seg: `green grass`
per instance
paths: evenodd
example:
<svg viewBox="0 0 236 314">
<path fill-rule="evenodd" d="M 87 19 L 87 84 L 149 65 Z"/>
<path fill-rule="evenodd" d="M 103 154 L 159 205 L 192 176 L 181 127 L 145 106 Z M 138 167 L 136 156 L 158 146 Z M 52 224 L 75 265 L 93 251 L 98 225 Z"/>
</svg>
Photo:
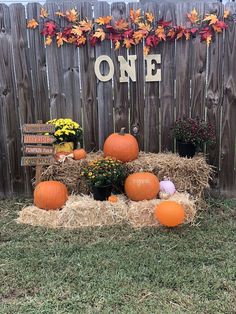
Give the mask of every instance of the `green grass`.
<svg viewBox="0 0 236 314">
<path fill-rule="evenodd" d="M 26 202 L 0 201 L 0 226 L 1 230 L 0 263 L 0 313 L 9 314 L 31 314 L 94 313 L 165 313 L 236 313 L 236 242 L 235 228 L 236 222 L 235 215 L 236 201 L 229 201 L 211 200 L 208 210 L 202 213 L 195 227 L 186 226 L 177 229 L 151 228 L 140 230 L 133 230 L 127 226 L 121 226 L 70 231 L 66 230 L 53 230 L 16 224 L 14 220 L 17 216 L 17 212 Z"/>
</svg>

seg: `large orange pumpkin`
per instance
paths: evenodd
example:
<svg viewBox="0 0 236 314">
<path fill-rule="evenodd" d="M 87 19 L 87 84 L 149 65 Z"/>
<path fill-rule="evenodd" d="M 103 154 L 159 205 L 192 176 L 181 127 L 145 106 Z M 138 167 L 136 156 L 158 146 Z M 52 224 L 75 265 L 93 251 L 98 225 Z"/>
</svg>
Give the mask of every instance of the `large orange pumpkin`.
<svg viewBox="0 0 236 314">
<path fill-rule="evenodd" d="M 185 217 L 185 213 L 184 209 L 182 205 L 174 201 L 171 201 L 167 200 L 169 201 L 164 201 L 160 203 L 160 204 L 156 206 L 154 214 L 155 218 L 159 221 L 159 223 L 165 226 L 172 227 L 174 227 L 182 223 Z"/>
<path fill-rule="evenodd" d="M 125 134 L 124 132 L 124 128 L 122 128 L 120 132 L 121 133 L 114 133 L 109 136 L 108 137 L 105 141 L 103 150 L 104 152 L 104 156 L 106 157 L 108 156 L 113 157 L 123 162 L 126 162 L 131 161 L 137 159 L 139 151 L 138 143 L 135 137 L 130 134 Z"/>
<path fill-rule="evenodd" d="M 34 191 L 34 204 L 38 207 L 42 209 L 49 210 L 53 210 L 61 208 L 64 205 L 68 198 L 68 192 L 66 187 L 63 183 L 56 181 L 43 181 L 45 182 L 40 182 L 36 187 Z"/>
<path fill-rule="evenodd" d="M 159 181 L 157 177 L 153 174 L 148 172 L 140 172 L 138 173 L 134 173 L 128 176 L 125 181 L 125 191 L 127 195 L 131 200 L 136 201 L 148 200 L 156 198 L 157 194 L 159 193 L 160 187 Z"/>
<path fill-rule="evenodd" d="M 85 150 L 81 148 L 82 149 L 76 149 L 73 151 L 74 159 L 75 160 L 85 159 L 87 155 Z"/>
</svg>

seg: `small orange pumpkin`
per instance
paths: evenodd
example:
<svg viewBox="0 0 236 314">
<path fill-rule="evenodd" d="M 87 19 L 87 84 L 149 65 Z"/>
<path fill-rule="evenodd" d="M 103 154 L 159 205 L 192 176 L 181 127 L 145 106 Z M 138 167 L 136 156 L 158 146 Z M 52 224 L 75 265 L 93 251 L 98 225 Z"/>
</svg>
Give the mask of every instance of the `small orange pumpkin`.
<svg viewBox="0 0 236 314">
<path fill-rule="evenodd" d="M 85 159 L 87 155 L 87 154 L 85 150 L 81 148 L 82 149 L 76 149 L 73 151 L 74 159 L 75 160 Z"/>
<path fill-rule="evenodd" d="M 125 181 L 125 191 L 127 195 L 131 200 L 136 201 L 148 200 L 156 198 L 158 193 L 159 193 L 160 187 L 159 181 L 157 177 L 153 174 L 148 172 L 140 172 L 138 173 L 134 173 L 128 176 Z"/>
<path fill-rule="evenodd" d="M 105 157 L 109 156 L 117 159 L 123 162 L 128 162 L 134 160 L 138 158 L 139 148 L 138 143 L 136 139 L 133 135 L 129 134 L 125 134 L 124 131 L 125 128 L 122 128 L 120 132 L 121 133 L 114 133 L 109 136 L 108 137 L 105 141 L 103 151 L 104 151 L 104 155 Z"/>
<path fill-rule="evenodd" d="M 112 203 L 114 203 L 118 202 L 119 199 L 118 198 L 116 195 L 112 195 L 108 197 L 108 201 Z"/>
<path fill-rule="evenodd" d="M 56 181 L 43 181 L 45 182 L 40 182 L 36 187 L 34 191 L 34 205 L 42 209 L 49 210 L 55 210 L 60 208 L 64 205 L 68 198 L 68 192 L 66 187 L 63 183 Z"/>
<path fill-rule="evenodd" d="M 168 227 L 174 227 L 180 224 L 184 221 L 185 216 L 185 212 L 183 206 L 175 201 L 171 201 L 167 200 L 169 201 L 164 201 L 157 205 L 155 209 L 154 214 L 155 217 L 159 222 L 161 224 Z"/>
</svg>

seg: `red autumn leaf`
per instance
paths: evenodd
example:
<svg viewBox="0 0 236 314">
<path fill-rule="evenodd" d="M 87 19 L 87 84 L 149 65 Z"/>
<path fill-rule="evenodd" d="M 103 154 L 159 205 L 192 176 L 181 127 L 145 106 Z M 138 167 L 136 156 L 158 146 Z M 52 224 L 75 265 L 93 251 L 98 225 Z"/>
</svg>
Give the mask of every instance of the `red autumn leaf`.
<svg viewBox="0 0 236 314">
<path fill-rule="evenodd" d="M 193 35 L 195 35 L 198 30 L 198 28 L 191 28 L 190 30 Z"/>
<path fill-rule="evenodd" d="M 146 45 L 152 47 L 156 47 L 158 45 L 159 41 L 159 39 L 154 35 L 149 35 L 146 39 Z"/>
<path fill-rule="evenodd" d="M 70 26 L 66 27 L 63 29 L 63 35 L 66 36 L 70 36 L 72 31 L 72 27 Z"/>
<path fill-rule="evenodd" d="M 94 47 L 99 41 L 100 43 L 100 41 L 96 36 L 95 38 L 92 34 L 89 39 L 90 45 Z"/>
<path fill-rule="evenodd" d="M 34 29 L 39 25 L 37 21 L 34 19 L 30 19 L 32 20 L 29 20 L 27 24 L 27 28 Z"/>
<path fill-rule="evenodd" d="M 131 9 L 130 12 L 130 18 L 131 22 L 136 24 L 139 23 L 139 22 L 141 18 L 141 9 L 135 10 Z"/>
<path fill-rule="evenodd" d="M 128 29 L 128 23 L 123 19 L 119 19 L 119 20 L 115 22 L 115 29 L 120 30 L 124 30 Z"/>
<path fill-rule="evenodd" d="M 207 42 L 207 44 L 208 46 L 211 42 L 213 34 L 212 30 L 208 27 L 206 27 L 200 31 L 199 32 L 199 33 L 201 37 L 201 41 L 203 41 Z"/>
<path fill-rule="evenodd" d="M 123 38 L 122 34 L 118 33 L 110 33 L 107 37 L 107 39 L 112 40 L 114 42 L 122 40 Z"/>
<path fill-rule="evenodd" d="M 158 22 L 158 26 L 159 25 L 163 27 L 167 27 L 171 25 L 172 21 L 171 20 L 169 21 L 165 21 L 162 19 L 161 18 Z"/>
<path fill-rule="evenodd" d="M 45 23 L 44 26 L 43 31 L 42 29 L 42 34 L 46 36 L 54 36 L 56 32 L 56 25 L 54 21 L 49 21 Z"/>
<path fill-rule="evenodd" d="M 222 30 L 227 28 L 228 27 L 226 23 L 223 21 L 217 21 L 216 24 L 212 25 L 213 28 L 215 32 L 222 32 Z"/>
<path fill-rule="evenodd" d="M 129 29 L 123 33 L 123 36 L 126 38 L 131 38 L 133 35 L 134 31 L 131 29 Z"/>
</svg>

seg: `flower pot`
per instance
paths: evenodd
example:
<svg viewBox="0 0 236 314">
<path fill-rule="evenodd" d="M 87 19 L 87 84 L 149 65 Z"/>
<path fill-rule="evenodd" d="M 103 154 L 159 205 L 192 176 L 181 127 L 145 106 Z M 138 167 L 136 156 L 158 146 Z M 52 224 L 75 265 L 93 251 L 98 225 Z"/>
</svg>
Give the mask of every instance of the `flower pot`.
<svg viewBox="0 0 236 314">
<path fill-rule="evenodd" d="M 103 201 L 107 200 L 110 195 L 111 195 L 112 187 L 111 185 L 107 186 L 102 186 L 100 187 L 92 186 L 92 193 L 95 200 Z"/>
<path fill-rule="evenodd" d="M 191 158 L 195 155 L 196 151 L 196 146 L 191 143 L 186 143 L 178 141 L 177 142 L 177 149 L 180 156 L 180 157 L 184 157 Z"/>
<path fill-rule="evenodd" d="M 54 143 L 54 147 L 55 153 L 64 152 L 69 152 L 67 153 L 73 152 L 74 147 L 74 143 L 72 142 L 61 142 L 63 143 L 55 144 Z"/>
</svg>

